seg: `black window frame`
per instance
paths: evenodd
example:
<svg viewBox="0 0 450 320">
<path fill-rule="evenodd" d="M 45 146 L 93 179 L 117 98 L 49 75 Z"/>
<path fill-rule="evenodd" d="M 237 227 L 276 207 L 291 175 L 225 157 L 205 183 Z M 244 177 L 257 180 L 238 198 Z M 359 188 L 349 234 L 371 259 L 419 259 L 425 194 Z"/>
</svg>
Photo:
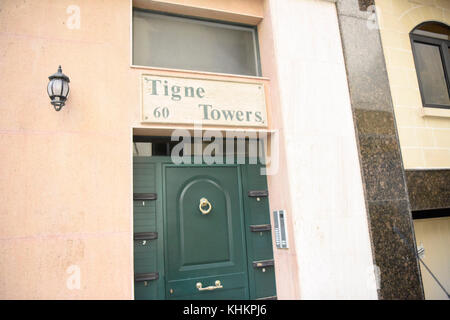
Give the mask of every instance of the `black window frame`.
<svg viewBox="0 0 450 320">
<path fill-rule="evenodd" d="M 445 79 L 449 96 L 450 98 L 450 40 L 447 40 L 420 35 L 412 33 L 415 31 L 410 33 L 410 38 L 412 50 L 419 87 L 423 107 L 429 108 L 433 108 L 450 109 L 450 105 L 430 104 L 426 103 L 424 94 L 423 89 L 423 85 L 420 76 L 418 65 L 418 59 L 414 44 L 417 43 L 439 46 L 440 50 Z M 413 29 L 416 30 L 417 28 Z"/>
</svg>

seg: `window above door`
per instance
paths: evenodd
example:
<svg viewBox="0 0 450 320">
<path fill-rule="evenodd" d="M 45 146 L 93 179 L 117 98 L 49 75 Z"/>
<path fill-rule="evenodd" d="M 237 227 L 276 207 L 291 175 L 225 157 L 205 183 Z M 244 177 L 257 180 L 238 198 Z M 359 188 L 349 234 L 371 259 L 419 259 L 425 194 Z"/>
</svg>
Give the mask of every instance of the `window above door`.
<svg viewBox="0 0 450 320">
<path fill-rule="evenodd" d="M 141 66 L 232 74 L 251 76 L 261 76 L 256 27 L 209 21 L 196 18 L 157 13 L 141 9 L 133 8 L 133 65 Z"/>
</svg>

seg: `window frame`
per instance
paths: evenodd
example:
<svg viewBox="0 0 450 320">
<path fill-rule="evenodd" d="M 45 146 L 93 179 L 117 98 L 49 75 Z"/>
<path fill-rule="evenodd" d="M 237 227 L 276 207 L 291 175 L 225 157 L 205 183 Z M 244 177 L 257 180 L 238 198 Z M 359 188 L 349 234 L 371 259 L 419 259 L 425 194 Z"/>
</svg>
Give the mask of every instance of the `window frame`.
<svg viewBox="0 0 450 320">
<path fill-rule="evenodd" d="M 217 74 L 227 76 L 250 77 L 259 78 L 263 77 L 262 72 L 258 31 L 258 26 L 215 19 L 211 19 L 197 16 L 186 15 L 148 9 L 133 6 L 131 12 L 131 67 L 171 70 L 186 72 Z M 147 13 L 166 16 L 175 18 L 188 19 L 193 21 L 196 23 L 203 23 L 217 25 L 221 25 L 225 28 L 242 28 L 251 30 L 253 35 L 253 39 L 255 54 L 255 65 L 256 75 L 248 75 L 236 73 L 225 73 L 194 69 L 174 68 L 170 68 L 152 65 L 140 65 L 134 63 L 134 12 L 137 11 L 143 12 Z"/>
<path fill-rule="evenodd" d="M 416 73 L 419 86 L 420 93 L 423 107 L 427 108 L 431 108 L 450 109 L 450 105 L 432 104 L 426 103 L 423 88 L 422 79 L 421 81 L 418 65 L 418 59 L 414 44 L 419 43 L 437 46 L 439 46 L 440 51 L 441 55 L 441 60 L 444 72 L 444 75 L 447 86 L 448 93 L 450 98 L 450 40 L 447 40 L 436 38 L 415 34 L 411 32 L 410 35 L 411 46 L 414 60 Z"/>
</svg>

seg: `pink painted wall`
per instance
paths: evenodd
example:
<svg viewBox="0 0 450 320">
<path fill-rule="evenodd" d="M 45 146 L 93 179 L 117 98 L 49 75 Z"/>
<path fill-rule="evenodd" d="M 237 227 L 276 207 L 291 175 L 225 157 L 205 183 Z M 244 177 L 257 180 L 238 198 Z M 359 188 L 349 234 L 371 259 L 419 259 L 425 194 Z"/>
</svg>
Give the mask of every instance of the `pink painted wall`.
<svg viewBox="0 0 450 320">
<path fill-rule="evenodd" d="M 2 79 L 0 86 L 0 204 L 0 298 L 101 298 L 127 299 L 132 297 L 131 217 L 132 213 L 130 205 L 132 176 L 131 159 L 131 134 L 130 123 L 138 112 L 139 100 L 139 82 L 135 71 L 129 68 L 130 6 L 128 0 L 90 1 L 61 1 L 45 0 L 23 1 L 7 0 L 0 2 L 0 72 Z M 56 71 L 59 64 L 71 79 L 71 91 L 67 105 L 59 112 L 55 112 L 46 93 L 47 77 Z M 79 266 L 81 274 L 81 286 L 79 290 L 69 290 L 65 284 L 69 276 L 66 271 L 71 264 Z M 69 29 L 67 8 L 74 3 L 81 9 L 81 29 Z"/>
<path fill-rule="evenodd" d="M 274 41 L 272 32 L 273 24 L 268 1 L 265 1 L 264 10 L 264 15 L 265 19 L 258 25 L 258 33 L 260 41 L 260 52 L 262 69 L 263 75 L 271 77 L 271 102 L 274 110 L 278 112 L 272 112 L 272 128 L 277 130 L 278 138 L 270 142 L 279 144 L 278 172 L 274 175 L 268 176 L 268 184 L 270 195 L 270 201 L 271 211 L 283 209 L 286 210 L 287 228 L 288 235 L 289 249 L 278 249 L 274 247 L 274 253 L 277 288 L 277 295 L 280 300 L 285 299 L 300 299 L 300 291 L 298 277 L 298 268 L 294 228 L 293 209 L 291 199 L 294 196 L 288 186 L 288 175 L 285 142 L 285 131 L 283 127 L 282 116 L 283 113 L 279 88 L 278 67 L 275 62 L 275 54 Z"/>
<path fill-rule="evenodd" d="M 0 6 L 0 119 L 0 299 L 133 299 L 132 214 L 132 127 L 139 127 L 140 93 L 140 75 L 149 71 L 130 67 L 130 28 L 131 6 L 129 0 L 57 0 L 1 0 Z M 279 252 L 275 249 L 278 294 L 282 298 L 298 298 L 294 249 Z M 218 16 L 231 17 L 237 21 L 259 22 L 263 7 L 263 0 L 241 1 L 230 12 L 228 0 L 208 2 L 208 10 L 216 10 Z M 46 93 L 47 77 L 55 72 L 59 64 L 70 78 L 71 91 L 66 106 L 59 112 L 55 112 Z M 278 185 L 287 173 L 283 172 L 281 177 L 270 181 L 270 200 L 273 205 L 284 202 L 277 198 L 284 194 Z M 80 288 L 70 290 L 67 285 L 72 275 L 67 272 L 71 265 L 80 270 Z M 260 41 L 271 41 L 270 26 L 265 26 Z M 184 5 L 192 5 L 191 11 L 202 2 L 204 12 L 205 1 L 183 1 Z M 80 26 L 73 25 L 79 8 Z M 264 67 L 270 68 L 270 59 L 264 58 Z M 207 78 L 224 78 L 223 76 L 203 75 Z M 158 1 L 170 3 L 178 1 Z"/>
</svg>

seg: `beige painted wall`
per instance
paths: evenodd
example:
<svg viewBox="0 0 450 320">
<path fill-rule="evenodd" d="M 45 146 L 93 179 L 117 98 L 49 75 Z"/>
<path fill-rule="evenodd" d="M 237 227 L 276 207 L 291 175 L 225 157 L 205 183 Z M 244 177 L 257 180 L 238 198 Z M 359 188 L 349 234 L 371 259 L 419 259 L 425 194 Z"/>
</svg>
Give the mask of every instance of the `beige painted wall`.
<svg viewBox="0 0 450 320">
<path fill-rule="evenodd" d="M 450 168 L 450 109 L 423 108 L 419 88 L 410 42 L 409 33 L 419 24 L 426 21 L 438 21 L 450 25 L 450 1 L 446 0 L 376 0 L 379 19 L 381 36 L 392 94 L 400 142 L 405 169 L 422 168 Z"/>
<path fill-rule="evenodd" d="M 416 240 L 418 247 L 422 246 L 425 250 L 423 260 L 447 291 L 450 290 L 450 218 L 421 219 L 414 221 L 414 225 Z M 421 271 L 425 294 L 425 299 L 448 299 L 443 291 L 421 263 Z"/>
<path fill-rule="evenodd" d="M 137 7 L 159 11 L 192 16 L 205 17 L 211 19 L 217 19 L 225 21 L 242 23 L 255 25 L 261 21 L 263 17 L 263 0 L 229 0 L 225 1 L 221 0 L 216 1 L 206 0 L 133 0 L 133 5 Z"/>
<path fill-rule="evenodd" d="M 427 21 L 438 21 L 450 25 L 450 1 L 446 0 L 376 0 L 381 35 L 393 100 L 402 153 L 405 169 L 422 168 L 428 169 L 435 168 L 450 168 L 450 110 L 427 108 L 423 108 L 419 88 L 412 52 L 409 34 L 418 24 Z M 425 247 L 425 262 L 448 290 L 450 286 L 450 252 L 448 248 L 450 244 L 450 218 L 436 219 L 414 220 L 414 226 L 417 245 Z M 421 271 L 426 299 L 445 299 L 445 295 L 422 264 Z"/>
</svg>

